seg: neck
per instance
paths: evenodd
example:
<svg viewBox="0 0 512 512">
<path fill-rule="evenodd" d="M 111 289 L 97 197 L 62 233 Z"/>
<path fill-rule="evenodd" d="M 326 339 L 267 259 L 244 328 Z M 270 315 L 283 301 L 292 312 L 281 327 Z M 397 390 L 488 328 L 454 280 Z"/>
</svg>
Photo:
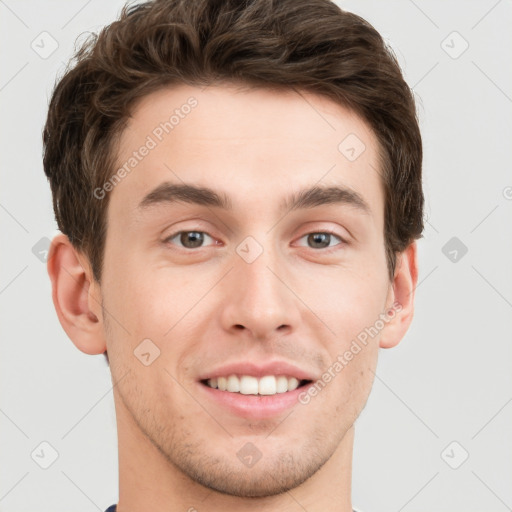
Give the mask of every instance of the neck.
<svg viewBox="0 0 512 512">
<path fill-rule="evenodd" d="M 299 486 L 285 493 L 273 496 L 258 498 L 245 498 L 223 494 L 195 482 L 168 461 L 164 456 L 140 430 L 120 400 L 116 400 L 116 408 L 119 456 L 119 500 L 116 512 L 167 512 L 180 511 L 195 512 L 207 509 L 210 512 L 277 512 L 352 512 L 351 503 L 351 486 L 352 456 L 354 437 L 354 427 L 348 430 L 332 456 L 314 475 Z"/>
</svg>

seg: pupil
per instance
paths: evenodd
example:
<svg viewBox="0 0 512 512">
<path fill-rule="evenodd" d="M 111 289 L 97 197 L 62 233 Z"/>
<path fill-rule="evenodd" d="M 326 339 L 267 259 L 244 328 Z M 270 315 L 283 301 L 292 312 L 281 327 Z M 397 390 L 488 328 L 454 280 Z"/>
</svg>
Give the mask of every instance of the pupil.
<svg viewBox="0 0 512 512">
<path fill-rule="evenodd" d="M 198 232 L 184 232 L 181 236 L 181 243 L 186 247 L 195 248 L 200 246 L 204 238 L 202 233 Z"/>
<path fill-rule="evenodd" d="M 313 244 L 321 243 L 320 244 L 324 243 L 324 247 L 326 241 L 326 247 L 327 245 L 328 247 L 329 243 L 330 234 L 326 233 L 315 233 L 310 235 L 310 241 L 312 238 Z"/>
</svg>

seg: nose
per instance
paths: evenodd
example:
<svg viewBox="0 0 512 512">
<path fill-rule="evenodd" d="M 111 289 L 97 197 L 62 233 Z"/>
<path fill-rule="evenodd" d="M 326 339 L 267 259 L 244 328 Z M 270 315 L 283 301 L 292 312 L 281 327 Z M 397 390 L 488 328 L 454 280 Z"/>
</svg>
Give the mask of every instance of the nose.
<svg viewBox="0 0 512 512">
<path fill-rule="evenodd" d="M 224 307 L 222 311 L 222 324 L 224 329 L 233 333 L 244 330 L 253 338 L 261 340 L 275 337 L 277 333 L 289 333 L 297 328 L 300 318 L 300 300 L 293 292 L 293 280 L 289 266 L 277 252 L 264 248 L 263 252 L 253 261 L 249 262 L 235 253 L 233 258 L 234 268 L 226 277 L 229 281 L 226 291 Z"/>
</svg>

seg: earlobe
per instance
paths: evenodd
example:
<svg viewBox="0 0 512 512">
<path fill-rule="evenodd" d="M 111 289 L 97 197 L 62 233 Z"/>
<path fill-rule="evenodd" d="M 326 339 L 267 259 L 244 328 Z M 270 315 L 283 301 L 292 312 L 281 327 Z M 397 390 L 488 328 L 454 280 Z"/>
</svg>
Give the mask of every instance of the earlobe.
<svg viewBox="0 0 512 512">
<path fill-rule="evenodd" d="M 99 287 L 92 277 L 92 273 L 86 265 L 82 265 L 80 258 L 85 261 L 72 245 L 66 235 L 59 234 L 53 238 L 47 262 L 47 269 L 52 285 L 52 299 L 60 322 L 67 335 L 82 352 L 89 354 L 99 354 L 105 352 L 106 346 L 104 337 Z"/>
<path fill-rule="evenodd" d="M 399 255 L 397 269 L 392 283 L 391 304 L 387 306 L 389 312 L 388 316 L 390 319 L 381 333 L 379 345 L 382 348 L 391 348 L 397 345 L 405 335 L 412 321 L 414 310 L 414 299 L 418 276 L 417 247 L 416 242 L 413 242 Z"/>
</svg>

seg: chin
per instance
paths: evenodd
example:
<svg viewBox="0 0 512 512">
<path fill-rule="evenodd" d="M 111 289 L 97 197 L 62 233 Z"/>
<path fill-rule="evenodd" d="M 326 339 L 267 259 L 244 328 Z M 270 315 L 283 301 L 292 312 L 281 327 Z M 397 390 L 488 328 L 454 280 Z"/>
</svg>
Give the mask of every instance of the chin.
<svg viewBox="0 0 512 512">
<path fill-rule="evenodd" d="M 187 473 L 190 478 L 203 486 L 222 494 L 246 498 L 257 498 L 268 497 L 282 494 L 297 487 L 309 478 L 323 465 L 316 462 L 309 465 L 297 464 L 292 467 L 284 467 L 280 464 L 268 464 L 257 469 L 255 467 L 242 470 L 236 467 L 222 471 L 217 470 L 208 474 L 203 470 L 194 471 L 195 468 L 188 466 Z"/>
<path fill-rule="evenodd" d="M 258 498 L 274 496 L 287 492 L 299 486 L 317 472 L 330 457 L 329 448 L 324 445 L 316 446 L 319 440 L 313 439 L 298 450 L 297 445 L 289 447 L 281 445 L 281 450 L 273 449 L 263 455 L 250 468 L 242 463 L 239 457 L 239 453 L 233 453 L 232 457 L 228 456 L 229 450 L 216 454 L 212 454 L 212 446 L 208 446 L 206 441 L 194 445 L 186 444 L 186 450 L 174 450 L 166 455 L 167 459 L 184 474 L 197 483 L 204 487 L 225 495 L 249 498 Z"/>
</svg>

